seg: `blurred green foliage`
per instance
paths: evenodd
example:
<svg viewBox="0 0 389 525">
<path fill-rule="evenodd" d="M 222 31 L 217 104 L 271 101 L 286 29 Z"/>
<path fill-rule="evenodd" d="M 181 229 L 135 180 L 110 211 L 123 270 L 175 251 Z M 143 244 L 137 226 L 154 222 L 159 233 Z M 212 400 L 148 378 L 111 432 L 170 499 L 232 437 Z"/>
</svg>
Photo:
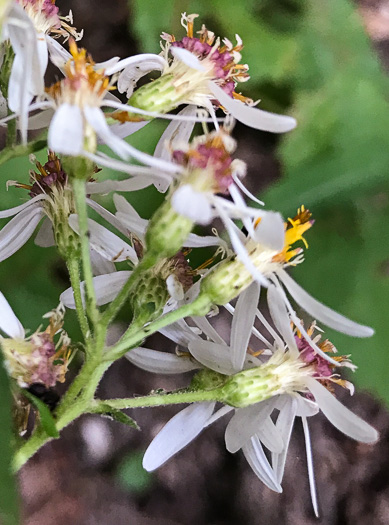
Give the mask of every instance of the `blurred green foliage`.
<svg viewBox="0 0 389 525">
<path fill-rule="evenodd" d="M 143 469 L 142 462 L 144 451 L 135 451 L 137 452 L 132 452 L 123 457 L 116 470 L 116 479 L 119 485 L 127 492 L 135 495 L 140 494 L 144 494 L 152 485 L 153 481 L 153 477 L 150 473 Z"/>
</svg>

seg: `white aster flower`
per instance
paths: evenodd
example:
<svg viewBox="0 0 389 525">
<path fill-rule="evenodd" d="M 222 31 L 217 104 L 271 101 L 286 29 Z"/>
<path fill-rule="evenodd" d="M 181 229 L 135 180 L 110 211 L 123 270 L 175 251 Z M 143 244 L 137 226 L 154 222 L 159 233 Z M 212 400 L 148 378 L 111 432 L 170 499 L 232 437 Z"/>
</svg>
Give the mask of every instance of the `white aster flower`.
<svg viewBox="0 0 389 525">
<path fill-rule="evenodd" d="M 199 15 L 187 15 L 183 13 L 181 21 L 188 35 L 178 42 L 174 36 L 165 33 L 161 35 L 165 43 L 162 47 L 162 57 L 149 58 L 136 77 L 132 68 L 124 69 L 119 78 L 118 87 L 121 92 L 127 92 L 130 106 L 151 111 L 167 112 L 183 104 L 192 104 L 206 108 L 214 117 L 214 104 L 220 106 L 241 122 L 251 127 L 278 133 L 289 131 L 296 126 L 296 120 L 290 117 L 272 114 L 253 107 L 253 101 L 235 91 L 238 82 L 244 82 L 249 79 L 248 66 L 240 63 L 241 57 L 240 52 L 243 47 L 240 37 L 236 35 L 237 42 L 235 46 L 225 38 L 221 44 L 219 39 L 203 25 L 198 37 L 194 37 L 194 19 Z M 133 92 L 137 78 L 153 70 L 163 71 L 161 77 L 155 81 Z M 156 62 L 157 67 L 152 63 Z"/>
</svg>

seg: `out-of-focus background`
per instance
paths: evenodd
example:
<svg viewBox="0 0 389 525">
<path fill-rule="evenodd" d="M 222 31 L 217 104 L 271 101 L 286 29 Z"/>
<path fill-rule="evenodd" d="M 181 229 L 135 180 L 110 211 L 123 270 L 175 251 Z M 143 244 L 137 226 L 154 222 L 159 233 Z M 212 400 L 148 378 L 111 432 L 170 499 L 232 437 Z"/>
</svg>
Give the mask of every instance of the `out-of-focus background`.
<svg viewBox="0 0 389 525">
<path fill-rule="evenodd" d="M 389 65 L 389 2 L 385 0 L 363 0 L 354 3 L 346 0 L 196 0 L 115 0 L 56 1 L 64 15 L 72 8 L 76 27 L 86 30 L 82 43 L 97 61 L 144 52 L 158 52 L 161 31 L 181 36 L 180 12 L 199 13 L 198 23 L 233 41 L 236 32 L 244 41 L 243 60 L 250 65 L 251 80 L 240 88 L 244 94 L 261 101 L 262 109 L 294 115 L 298 120 L 298 129 L 281 137 L 236 126 L 237 156 L 248 162 L 247 186 L 272 208 L 292 217 L 301 203 L 312 210 L 316 223 L 307 236 L 309 243 L 305 263 L 293 271 L 296 280 L 316 297 L 351 318 L 374 327 L 377 334 L 369 340 L 352 339 L 330 331 L 325 332 L 342 354 L 350 354 L 359 368 L 353 378 L 358 390 L 364 389 L 374 395 L 358 394 L 341 400 L 381 431 L 381 441 L 373 447 L 360 445 L 344 437 L 319 415 L 312 422 L 312 438 L 323 525 L 389 524 L 389 419 L 385 408 L 389 400 L 389 321 L 389 136 L 388 79 L 385 71 Z M 142 429 L 142 433 L 102 418 L 85 417 L 64 431 L 62 439 L 45 447 L 20 473 L 25 525 L 114 525 L 284 524 L 317 523 L 311 509 L 301 428 L 296 428 L 289 454 L 282 496 L 272 493 L 262 485 L 239 454 L 232 456 L 223 449 L 223 422 L 206 431 L 189 447 L 154 474 L 147 474 L 141 467 L 142 454 L 153 436 L 177 409 L 171 408 L 132 411 Z M 0 287 L 26 328 L 37 329 L 43 313 L 55 307 L 60 292 L 68 286 L 65 267 L 53 249 L 37 248 L 32 241 L 0 266 Z M 188 383 L 188 377 L 161 379 L 136 369 L 123 360 L 112 368 L 102 382 L 98 395 L 112 397 L 146 393 L 155 388 L 173 389 Z M 17 205 L 27 197 L 21 189 L 4 190 L 7 179 L 27 182 L 30 166 L 27 159 L 14 160 L 0 168 L 0 210 Z M 151 153 L 166 123 L 152 122 L 129 142 Z M 148 218 L 162 197 L 149 188 L 130 195 L 132 203 L 142 215 Z M 78 335 L 74 314 L 69 314 L 67 327 L 72 335 Z M 169 349 L 167 341 L 155 338 L 148 345 L 153 348 Z M 109 170 L 103 170 L 98 177 L 110 177 Z M 100 201 L 110 207 L 109 197 Z"/>
</svg>

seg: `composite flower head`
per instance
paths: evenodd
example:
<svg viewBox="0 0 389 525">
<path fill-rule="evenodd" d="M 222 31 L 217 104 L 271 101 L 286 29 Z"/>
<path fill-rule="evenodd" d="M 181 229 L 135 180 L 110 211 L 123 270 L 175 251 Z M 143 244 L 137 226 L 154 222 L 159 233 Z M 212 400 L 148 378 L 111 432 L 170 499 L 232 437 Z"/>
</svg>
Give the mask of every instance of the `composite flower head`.
<svg viewBox="0 0 389 525">
<path fill-rule="evenodd" d="M 241 38 L 236 34 L 237 45 L 232 44 L 227 38 L 222 41 L 203 25 L 198 33 L 194 33 L 194 20 L 198 15 L 183 13 L 181 22 L 188 34 L 180 40 L 166 33 L 162 33 L 162 56 L 165 62 L 164 68 L 158 62 L 158 69 L 162 70 L 162 75 L 157 80 L 138 89 L 132 94 L 134 86 L 132 76 L 125 68 L 117 85 L 122 92 L 126 91 L 129 98 L 129 106 L 153 113 L 165 113 L 183 104 L 193 104 L 205 108 L 214 116 L 214 106 L 221 107 L 240 121 L 251 127 L 279 133 L 289 131 L 297 125 L 293 118 L 265 112 L 253 107 L 253 101 L 236 91 L 238 83 L 249 79 L 248 66 L 240 63 L 243 44 Z M 156 68 L 155 61 L 148 59 L 150 67 L 141 72 L 144 74 Z"/>
<path fill-rule="evenodd" d="M 6 334 L 7 338 L 0 336 L 0 346 L 4 354 L 6 367 L 11 377 L 16 380 L 20 387 L 25 388 L 38 383 L 48 388 L 55 386 L 57 382 L 64 382 L 71 353 L 70 341 L 66 333 L 62 330 L 64 313 L 62 305 L 43 317 L 50 319 L 47 327 L 43 332 L 40 328 L 30 336 L 26 337 L 24 329 L 12 310 L 4 296 L 0 292 L 0 330 Z"/>
</svg>

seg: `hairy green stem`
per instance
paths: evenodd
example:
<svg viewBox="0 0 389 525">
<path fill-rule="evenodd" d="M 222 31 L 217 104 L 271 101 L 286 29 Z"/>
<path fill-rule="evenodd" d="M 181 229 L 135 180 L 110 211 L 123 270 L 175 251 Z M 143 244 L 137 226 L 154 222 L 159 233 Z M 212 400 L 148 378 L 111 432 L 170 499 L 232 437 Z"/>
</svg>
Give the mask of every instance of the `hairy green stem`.
<svg viewBox="0 0 389 525">
<path fill-rule="evenodd" d="M 91 406 L 90 411 L 95 412 L 100 412 L 99 407 L 109 406 L 114 409 L 142 408 L 160 406 L 164 406 L 174 404 L 192 403 L 197 402 L 216 401 L 220 401 L 220 392 L 218 388 L 211 390 L 189 391 L 184 391 L 161 394 L 154 394 L 149 396 L 145 396 L 123 399 L 95 400 Z"/>
<path fill-rule="evenodd" d="M 75 256 L 73 255 L 66 261 L 75 302 L 76 310 L 80 327 L 85 341 L 86 341 L 89 331 L 89 327 L 88 320 L 86 316 L 82 299 L 81 289 L 81 285 L 79 269 L 79 263 Z"/>
<path fill-rule="evenodd" d="M 86 199 L 86 193 L 85 180 L 78 178 L 72 178 L 72 184 L 74 192 L 74 196 L 79 225 L 79 233 L 81 245 L 81 251 L 83 274 L 85 285 L 85 300 L 87 313 L 95 329 L 99 321 L 99 312 L 96 305 L 96 297 L 93 282 L 93 275 L 90 257 L 89 234 L 88 219 Z"/>
<path fill-rule="evenodd" d="M 164 315 L 158 319 L 145 326 L 140 330 L 132 330 L 131 325 L 120 341 L 105 354 L 105 359 L 109 361 L 113 361 L 124 355 L 125 352 L 141 343 L 144 339 L 161 329 L 185 317 L 192 316 L 202 316 L 208 313 L 212 305 L 208 297 L 200 294 L 193 302 L 185 305 Z"/>
</svg>

